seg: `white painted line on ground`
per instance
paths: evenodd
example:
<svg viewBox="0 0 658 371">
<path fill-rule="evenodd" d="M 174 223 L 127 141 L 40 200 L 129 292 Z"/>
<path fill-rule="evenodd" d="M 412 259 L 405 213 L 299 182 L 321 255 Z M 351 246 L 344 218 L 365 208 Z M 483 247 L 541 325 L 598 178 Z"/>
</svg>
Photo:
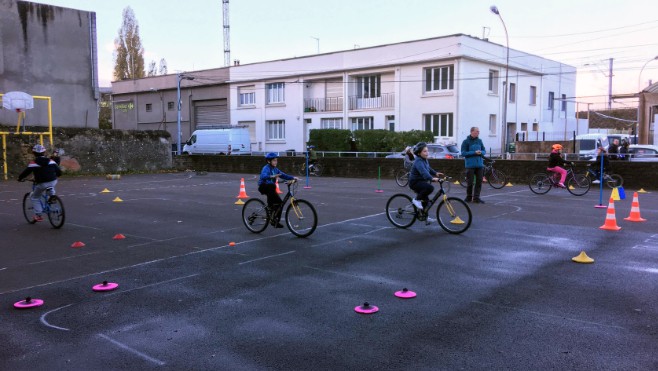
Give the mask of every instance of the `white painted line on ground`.
<svg viewBox="0 0 658 371">
<path fill-rule="evenodd" d="M 565 320 L 586 324 L 599 326 L 604 327 L 626 330 L 626 328 L 624 327 L 595 322 L 582 320 L 568 317 L 560 315 L 556 315 L 527 310 L 515 307 L 499 305 L 478 301 L 472 301 L 472 303 L 488 306 L 496 308 L 507 309 L 524 313 L 545 317 L 556 319 Z"/>
<path fill-rule="evenodd" d="M 98 334 L 98 336 L 110 342 L 118 347 L 134 354 L 143 359 L 161 366 L 165 365 L 165 362 L 149 356 L 120 342 L 117 341 L 107 336 L 102 334 Z"/>
<path fill-rule="evenodd" d="M 240 265 L 241 265 L 253 262 L 280 256 L 291 254 L 297 252 L 294 250 L 283 253 L 274 255 L 267 256 L 260 258 L 255 259 L 239 263 L 237 264 Z"/>
<path fill-rule="evenodd" d="M 394 286 L 399 286 L 403 288 L 404 284 L 400 282 L 392 280 L 379 276 L 365 274 L 361 275 L 357 275 L 348 273 L 329 270 L 308 266 L 302 266 L 305 268 L 325 273 L 327 273 L 354 278 L 371 282 L 381 283 L 385 283 Z"/>
<path fill-rule="evenodd" d="M 73 305 L 74 304 L 69 304 L 52 310 L 45 313 L 40 317 L 40 322 L 46 326 L 52 328 L 64 331 L 70 331 L 70 329 L 56 326 L 52 325 L 45 320 L 46 316 L 47 316 L 51 313 L 58 311 L 62 309 Z"/>
<path fill-rule="evenodd" d="M 103 229 L 95 227 L 83 225 L 72 223 L 67 223 L 68 225 L 72 225 L 77 227 L 90 229 L 99 230 L 103 230 Z"/>
<path fill-rule="evenodd" d="M 59 258 L 52 259 L 34 262 L 28 263 L 28 265 L 33 265 L 45 263 L 50 262 L 66 260 L 72 259 L 84 256 L 93 255 L 101 253 L 105 253 L 108 251 L 94 251 L 96 252 L 91 252 L 89 253 L 72 256 Z"/>
<path fill-rule="evenodd" d="M 4 268 L 0 268 L 0 271 L 7 269 L 6 267 Z"/>
<path fill-rule="evenodd" d="M 312 247 L 316 247 L 331 244 L 338 242 L 356 238 L 373 233 L 378 232 L 385 229 L 389 229 L 392 227 L 380 227 L 380 228 L 364 233 L 355 234 L 347 237 L 334 240 L 313 245 L 309 246 Z"/>
</svg>

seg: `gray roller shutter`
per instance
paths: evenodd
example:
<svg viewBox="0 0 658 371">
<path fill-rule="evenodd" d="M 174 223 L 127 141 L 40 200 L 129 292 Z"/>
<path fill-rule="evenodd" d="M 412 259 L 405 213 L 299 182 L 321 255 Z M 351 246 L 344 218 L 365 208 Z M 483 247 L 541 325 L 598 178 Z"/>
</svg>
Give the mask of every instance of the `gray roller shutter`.
<svg viewBox="0 0 658 371">
<path fill-rule="evenodd" d="M 219 125 L 221 124 L 226 125 L 230 124 L 228 107 L 226 98 L 220 100 L 206 101 L 194 102 L 194 114 L 196 126 L 203 125 Z"/>
</svg>

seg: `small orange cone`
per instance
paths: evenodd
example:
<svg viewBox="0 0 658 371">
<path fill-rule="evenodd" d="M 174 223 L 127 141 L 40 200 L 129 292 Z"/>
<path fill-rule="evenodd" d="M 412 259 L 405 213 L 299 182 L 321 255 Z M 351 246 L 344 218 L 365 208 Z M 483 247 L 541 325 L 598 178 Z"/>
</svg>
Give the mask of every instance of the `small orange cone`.
<svg viewBox="0 0 658 371">
<path fill-rule="evenodd" d="M 623 219 L 625 220 L 635 222 L 643 222 L 647 220 L 643 218 L 642 218 L 640 214 L 639 200 L 638 196 L 638 192 L 634 192 L 631 211 L 630 212 L 629 217 Z"/>
<path fill-rule="evenodd" d="M 122 234 L 116 234 L 113 238 L 113 240 L 118 240 L 127 238 Z"/>
<path fill-rule="evenodd" d="M 240 187 L 239 194 L 236 198 L 242 199 L 243 198 L 249 198 L 249 197 L 246 193 L 245 183 L 244 182 L 244 178 L 241 178 L 241 182 Z"/>
<path fill-rule="evenodd" d="M 229 242 L 229 246 L 234 246 L 237 244 L 234 242 Z"/>
<path fill-rule="evenodd" d="M 617 231 L 621 229 L 622 228 L 618 226 L 616 222 L 615 211 L 614 201 L 612 197 L 611 197 L 609 201 L 609 205 L 607 209 L 605 222 L 603 226 L 599 227 L 600 229 L 607 230 Z"/>
<path fill-rule="evenodd" d="M 83 242 L 77 241 L 78 242 L 74 242 L 71 246 L 73 248 L 80 248 L 86 246 Z"/>
<path fill-rule="evenodd" d="M 276 183 L 276 190 L 277 194 L 281 194 L 283 193 L 280 189 L 277 181 Z"/>
</svg>

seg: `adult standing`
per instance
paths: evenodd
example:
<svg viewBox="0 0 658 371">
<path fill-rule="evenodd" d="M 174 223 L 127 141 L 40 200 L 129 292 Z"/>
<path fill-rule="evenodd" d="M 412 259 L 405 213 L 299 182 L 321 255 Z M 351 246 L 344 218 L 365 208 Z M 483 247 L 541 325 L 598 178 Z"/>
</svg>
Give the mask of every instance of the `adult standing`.
<svg viewBox="0 0 658 371">
<path fill-rule="evenodd" d="M 482 141 L 479 137 L 479 127 L 472 127 L 470 130 L 470 135 L 462 142 L 461 149 L 461 154 L 465 159 L 465 167 L 467 171 L 467 194 L 465 200 L 466 202 L 485 203 L 480 197 L 484 168 L 484 163 L 483 158 L 486 153 L 486 151 Z"/>
<path fill-rule="evenodd" d="M 628 153 L 629 145 L 628 141 L 624 138 L 625 139 L 622 139 L 621 145 L 619 149 L 619 154 L 618 158 L 621 160 L 628 160 Z"/>
<path fill-rule="evenodd" d="M 609 158 L 614 160 L 618 159 L 619 147 L 619 141 L 618 139 L 614 139 L 612 144 L 610 144 L 608 149 L 609 157 Z"/>
</svg>

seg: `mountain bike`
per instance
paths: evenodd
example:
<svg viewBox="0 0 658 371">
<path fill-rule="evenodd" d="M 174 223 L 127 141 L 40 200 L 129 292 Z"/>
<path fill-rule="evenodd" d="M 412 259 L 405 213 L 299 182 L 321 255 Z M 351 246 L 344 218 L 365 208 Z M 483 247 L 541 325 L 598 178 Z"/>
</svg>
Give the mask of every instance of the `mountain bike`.
<svg viewBox="0 0 658 371">
<path fill-rule="evenodd" d="M 288 201 L 290 201 L 286 209 L 285 217 L 285 221 L 288 228 L 293 234 L 299 237 L 306 237 L 312 234 L 315 230 L 317 226 L 317 214 L 315 209 L 311 203 L 305 200 L 295 198 L 294 196 L 298 187 L 297 181 L 294 180 L 286 182 L 288 190 L 281 203 L 278 209 L 272 210 L 266 206 L 265 202 L 258 198 L 250 198 L 244 205 L 242 211 L 242 216 L 243 222 L 247 229 L 254 233 L 262 233 L 270 224 L 275 226 L 280 222 L 282 210 Z"/>
<path fill-rule="evenodd" d="M 604 171 L 603 176 L 603 180 L 608 187 L 612 189 L 613 188 L 622 186 L 624 181 L 622 176 L 616 174 L 612 174 Z M 600 176 L 599 178 L 593 169 L 587 169 L 586 176 L 589 181 L 592 182 L 595 180 L 600 180 Z"/>
<path fill-rule="evenodd" d="M 507 183 L 508 176 L 503 172 L 494 168 L 495 160 L 489 159 L 488 163 L 485 161 L 483 173 L 483 182 L 485 178 L 487 182 L 492 188 L 496 189 L 500 189 L 504 187 Z M 468 185 L 468 181 L 467 174 L 468 170 L 464 170 L 464 171 L 459 181 L 461 186 L 466 188 Z"/>
<path fill-rule="evenodd" d="M 323 166 L 320 164 L 316 162 L 315 164 L 310 164 L 309 167 L 308 171 L 308 175 L 317 176 L 321 176 L 323 170 Z M 299 175 L 306 176 L 306 163 L 304 162 L 299 169 Z"/>
<path fill-rule="evenodd" d="M 48 187 L 43 193 L 39 200 L 43 211 L 48 217 L 48 219 L 53 228 L 58 229 L 64 225 L 65 219 L 65 210 L 61 199 L 57 196 L 52 194 L 53 190 L 53 187 Z M 35 225 L 36 221 L 34 218 L 36 214 L 34 210 L 31 198 L 32 192 L 27 192 L 23 198 L 23 214 L 28 223 Z M 33 184 L 32 189 L 34 191 L 36 184 L 32 179 Z"/>
<path fill-rule="evenodd" d="M 532 176 L 529 185 L 531 191 L 536 194 L 545 194 L 553 187 L 559 187 L 560 174 L 555 172 L 546 172 L 544 173 L 539 173 Z M 576 174 L 574 170 L 574 165 L 572 163 L 568 165 L 565 188 L 572 194 L 576 196 L 581 196 L 587 193 L 590 188 L 590 182 L 584 174 Z"/>
<path fill-rule="evenodd" d="M 472 214 L 470 208 L 462 199 L 454 197 L 448 197 L 443 188 L 444 182 L 448 181 L 452 178 L 447 177 L 445 178 L 440 178 L 438 182 L 440 187 L 432 199 L 428 201 L 423 209 L 418 209 L 412 202 L 412 198 L 405 194 L 394 194 L 388 201 L 386 205 L 386 215 L 389 221 L 395 226 L 399 228 L 408 228 L 417 220 L 422 221 L 426 221 L 426 225 L 431 223 L 428 221 L 430 208 L 440 199 L 436 212 L 436 218 L 442 229 L 451 234 L 459 234 L 464 232 L 470 227 L 472 220 Z"/>
</svg>

